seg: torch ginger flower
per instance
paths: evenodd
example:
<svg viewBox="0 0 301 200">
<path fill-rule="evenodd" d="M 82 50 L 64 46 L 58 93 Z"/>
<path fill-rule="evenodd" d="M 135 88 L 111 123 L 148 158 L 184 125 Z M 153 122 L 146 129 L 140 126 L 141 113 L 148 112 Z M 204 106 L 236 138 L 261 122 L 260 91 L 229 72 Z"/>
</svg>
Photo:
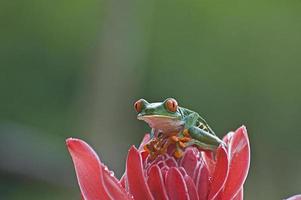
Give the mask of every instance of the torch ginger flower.
<svg viewBox="0 0 301 200">
<path fill-rule="evenodd" d="M 246 128 L 243 126 L 233 132 L 228 133 L 223 140 L 227 146 L 221 145 L 218 147 L 214 156 L 209 152 L 199 151 L 197 148 L 191 147 L 185 149 L 184 154 L 181 158 L 175 158 L 168 152 L 151 160 L 149 153 L 143 150 L 143 146 L 149 141 L 149 134 L 146 135 L 138 149 L 132 146 L 129 151 L 126 164 L 126 171 L 123 177 L 119 181 L 99 159 L 97 155 L 89 145 L 83 141 L 78 139 L 69 138 L 66 142 L 74 164 L 76 173 L 82 196 L 84 200 L 177 200 L 243 200 L 243 186 L 249 169 L 250 159 L 250 147 Z"/>
<path fill-rule="evenodd" d="M 285 200 L 301 200 L 301 194 L 297 195 L 291 197 Z"/>
</svg>

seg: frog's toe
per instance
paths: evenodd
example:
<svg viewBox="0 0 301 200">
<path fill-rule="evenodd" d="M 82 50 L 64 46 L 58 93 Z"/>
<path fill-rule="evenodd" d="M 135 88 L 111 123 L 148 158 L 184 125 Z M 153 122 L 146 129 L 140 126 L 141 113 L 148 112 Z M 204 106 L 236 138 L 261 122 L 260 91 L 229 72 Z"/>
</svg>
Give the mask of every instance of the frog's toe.
<svg viewBox="0 0 301 200">
<path fill-rule="evenodd" d="M 180 149 L 176 149 L 176 150 L 173 154 L 176 159 L 177 157 L 177 159 L 182 157 L 183 155 L 183 151 Z"/>
<path fill-rule="evenodd" d="M 187 145 L 183 142 L 179 141 L 178 145 L 179 143 L 179 147 L 183 148 L 183 150 L 186 146 Z"/>
<path fill-rule="evenodd" d="M 175 142 L 175 143 L 179 141 L 179 137 L 175 136 L 171 136 L 170 139 L 171 141 Z"/>
<path fill-rule="evenodd" d="M 184 138 L 179 138 L 179 142 L 180 141 L 185 143 L 190 141 L 192 139 L 189 137 L 182 137 Z"/>
</svg>

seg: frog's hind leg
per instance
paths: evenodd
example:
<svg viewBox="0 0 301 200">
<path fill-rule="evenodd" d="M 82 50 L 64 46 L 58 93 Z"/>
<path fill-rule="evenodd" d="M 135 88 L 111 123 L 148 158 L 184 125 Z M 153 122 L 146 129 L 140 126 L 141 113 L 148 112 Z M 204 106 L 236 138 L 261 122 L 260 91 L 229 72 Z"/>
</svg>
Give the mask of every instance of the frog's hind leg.
<svg viewBox="0 0 301 200">
<path fill-rule="evenodd" d="M 185 144 L 187 145 L 185 146 L 195 145 L 202 149 L 207 150 L 215 150 L 220 144 L 224 144 L 224 142 L 216 136 L 198 127 L 194 126 L 192 126 L 184 131 L 185 136 L 186 135 L 188 135 L 193 139 Z"/>
</svg>

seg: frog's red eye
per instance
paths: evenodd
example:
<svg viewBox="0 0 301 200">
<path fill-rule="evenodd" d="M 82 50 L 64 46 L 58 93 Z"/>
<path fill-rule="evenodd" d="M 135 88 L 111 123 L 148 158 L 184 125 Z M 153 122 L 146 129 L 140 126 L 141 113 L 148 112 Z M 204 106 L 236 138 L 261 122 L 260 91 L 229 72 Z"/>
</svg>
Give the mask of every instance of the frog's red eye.
<svg viewBox="0 0 301 200">
<path fill-rule="evenodd" d="M 134 103 L 134 107 L 137 112 L 140 113 L 142 110 L 143 106 L 143 102 L 141 99 L 139 100 Z"/>
<path fill-rule="evenodd" d="M 178 107 L 178 104 L 176 100 L 172 98 L 168 99 L 167 99 L 165 103 L 167 109 L 171 112 L 176 112 Z"/>
</svg>

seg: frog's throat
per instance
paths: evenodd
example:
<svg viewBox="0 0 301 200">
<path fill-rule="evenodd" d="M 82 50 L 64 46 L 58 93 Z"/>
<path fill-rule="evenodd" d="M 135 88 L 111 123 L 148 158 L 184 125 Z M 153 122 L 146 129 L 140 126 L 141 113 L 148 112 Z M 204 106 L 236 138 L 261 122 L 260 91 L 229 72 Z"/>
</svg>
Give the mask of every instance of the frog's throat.
<svg viewBox="0 0 301 200">
<path fill-rule="evenodd" d="M 149 115 L 145 116 L 138 116 L 138 119 L 141 120 L 145 121 L 150 127 L 155 129 L 160 130 L 165 133 L 180 131 L 183 127 L 184 122 L 180 120 L 176 117 L 167 116 L 159 115 Z"/>
</svg>

